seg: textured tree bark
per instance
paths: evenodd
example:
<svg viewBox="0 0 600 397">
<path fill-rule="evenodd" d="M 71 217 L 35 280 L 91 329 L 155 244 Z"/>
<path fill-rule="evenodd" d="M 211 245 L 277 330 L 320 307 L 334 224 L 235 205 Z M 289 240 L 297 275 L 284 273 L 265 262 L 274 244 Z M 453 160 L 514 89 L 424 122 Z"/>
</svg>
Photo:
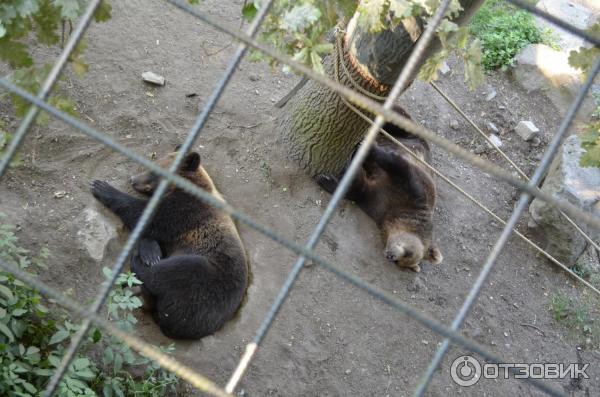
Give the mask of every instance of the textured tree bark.
<svg viewBox="0 0 600 397">
<path fill-rule="evenodd" d="M 309 80 L 287 104 L 279 117 L 279 126 L 289 157 L 296 161 L 312 176 L 323 173 L 339 175 L 350 158 L 356 146 L 361 140 L 368 127 L 367 123 L 346 106 L 337 94 L 315 82 Z M 372 34 L 356 25 L 356 14 L 349 23 L 344 36 L 344 50 L 343 61 L 349 71 L 350 77 L 364 89 L 377 96 L 386 96 L 402 69 L 423 29 L 422 21 L 412 18 L 407 19 L 395 28 Z M 481 4 L 484 0 L 460 0 L 464 10 L 459 17 L 453 20 L 459 24 L 464 23 Z M 324 69 L 327 75 L 335 80 L 335 53 L 324 59 Z M 424 55 L 423 60 L 439 49 L 439 42 L 434 40 Z M 340 67 L 340 83 L 352 87 L 351 80 Z M 350 39 L 354 34 L 354 40 L 350 44 Z"/>
</svg>

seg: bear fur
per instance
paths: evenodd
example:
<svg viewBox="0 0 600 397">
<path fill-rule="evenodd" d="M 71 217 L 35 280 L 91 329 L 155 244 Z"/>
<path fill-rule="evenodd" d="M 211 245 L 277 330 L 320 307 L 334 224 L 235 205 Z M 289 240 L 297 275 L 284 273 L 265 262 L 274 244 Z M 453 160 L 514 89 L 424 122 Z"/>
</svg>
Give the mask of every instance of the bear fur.
<svg viewBox="0 0 600 397">
<path fill-rule="evenodd" d="M 223 212 L 171 185 L 164 195 L 131 258 L 131 269 L 143 283 L 142 290 L 146 309 L 152 313 L 155 321 L 166 336 L 178 339 L 196 339 L 215 333 L 236 312 L 245 294 L 248 282 L 248 268 L 244 248 L 233 220 Z M 96 180 L 92 184 L 91 190 L 94 197 L 119 217 L 130 231 L 134 228 L 149 199 L 135 197 L 120 191 L 105 182 Z M 178 174 L 219 199 L 223 200 L 209 176 L 201 165 L 199 153 L 191 152 L 184 158 Z M 131 178 L 132 187 L 139 193 L 150 197 L 158 185 L 161 179 L 150 171 Z M 163 168 L 168 169 L 177 153 L 173 152 L 157 162 Z"/>
<path fill-rule="evenodd" d="M 352 182 L 346 195 L 347 199 L 354 201 L 368 215 L 375 221 L 382 234 L 386 257 L 397 265 L 420 272 L 419 263 L 424 259 L 436 264 L 441 263 L 442 257 L 433 240 L 433 223 L 432 219 L 436 198 L 436 189 L 432 172 L 397 145 L 384 136 L 379 134 L 361 168 Z M 410 149 L 426 162 L 430 163 L 430 149 L 427 142 L 390 123 L 386 123 L 382 128 Z M 321 175 L 315 177 L 316 182 L 329 193 L 333 194 L 342 176 Z M 406 117 L 410 117 L 402 108 L 396 107 L 395 111 Z"/>
</svg>

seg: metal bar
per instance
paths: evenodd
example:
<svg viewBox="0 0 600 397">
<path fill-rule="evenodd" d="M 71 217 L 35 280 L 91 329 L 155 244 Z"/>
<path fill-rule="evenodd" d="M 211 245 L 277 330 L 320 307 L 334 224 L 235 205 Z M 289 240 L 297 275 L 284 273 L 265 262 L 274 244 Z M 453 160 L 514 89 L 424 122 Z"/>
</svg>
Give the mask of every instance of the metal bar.
<svg viewBox="0 0 600 397">
<path fill-rule="evenodd" d="M 539 16 L 544 19 L 561 28 L 567 31 L 584 39 L 595 46 L 600 47 L 600 38 L 591 34 L 586 31 L 576 27 L 564 21 L 563 20 L 537 8 L 531 3 L 521 0 L 506 0 L 509 2 L 531 13 Z"/>
<path fill-rule="evenodd" d="M 101 0 L 90 1 L 82 16 L 80 21 L 73 32 L 58 59 L 53 66 L 37 95 L 39 99 L 44 100 L 48 97 L 66 64 L 71 54 L 78 44 L 86 30 Z M 1 179 L 21 144 L 24 138 L 40 110 L 34 104 L 27 112 L 18 129 L 9 143 L 4 155 L 0 159 L 0 179 Z"/>
<path fill-rule="evenodd" d="M 153 162 L 133 152 L 82 122 L 54 108 L 24 91 L 0 79 L 0 85 L 21 96 L 31 102 L 35 101 L 36 105 L 108 147 L 122 154 L 160 176 L 168 180 L 186 192 L 210 205 L 227 213 L 237 220 L 255 229 L 290 250 L 307 258 L 372 295 L 413 318 L 423 325 L 471 351 L 481 355 L 489 361 L 504 362 L 461 335 L 427 316 L 422 314 L 416 309 L 401 302 L 394 297 L 346 271 L 340 267 L 322 258 L 313 251 L 282 237 L 270 229 L 256 222 L 250 217 L 199 188 L 191 182 L 160 167 Z M 90 317 L 95 319 L 94 314 L 89 314 L 79 307 L 77 313 L 85 318 Z M 17 275 L 21 273 L 13 272 L 15 268 L 0 261 L 0 266 Z M 39 286 L 44 284 L 35 280 L 29 284 L 44 292 Z M 527 379 L 531 384 L 540 383 L 536 380 Z M 560 392 L 552 395 L 561 396 Z M 30 278 L 23 279 L 29 282 Z M 53 294 L 52 298 L 57 299 Z"/>
<path fill-rule="evenodd" d="M 529 203 L 530 195 L 523 191 L 513 212 L 486 261 L 476 281 L 467 296 L 459 312 L 452 322 L 451 329 L 458 330 L 474 304 L 501 251 L 505 245 L 521 215 Z M 537 186 L 542 180 L 569 130 L 570 126 L 589 90 L 595 77 L 600 70 L 600 57 L 598 57 L 588 75 L 584 84 L 579 91 L 575 99 L 564 118 L 557 132 L 552 139 L 539 165 L 536 169 L 529 183 L 532 186 Z M 439 348 L 415 391 L 414 396 L 423 396 L 425 391 L 449 347 L 449 340 L 445 339 Z"/>
<path fill-rule="evenodd" d="M 452 154 L 479 168 L 483 171 L 522 190 L 543 201 L 549 203 L 562 210 L 570 216 L 596 228 L 600 229 L 600 218 L 580 209 L 564 200 L 557 201 L 550 195 L 537 188 L 533 188 L 523 181 L 513 176 L 503 169 L 473 154 L 422 126 L 388 109 L 384 109 L 379 103 L 340 84 L 287 57 L 247 36 L 216 21 L 202 12 L 190 7 L 184 2 L 180 0 L 166 0 L 170 3 L 198 18 L 219 30 L 241 41 L 316 81 L 342 96 L 357 106 L 366 110 L 371 113 L 384 116 L 386 120 L 413 134 L 441 147 Z"/>
<path fill-rule="evenodd" d="M 0 259 L 0 269 L 10 273 L 19 279 L 37 290 L 43 295 L 55 301 L 60 305 L 73 312 L 77 315 L 91 322 L 95 325 L 121 340 L 130 347 L 138 352 L 142 355 L 158 363 L 162 367 L 183 379 L 199 390 L 210 394 L 217 397 L 233 397 L 229 394 L 225 393 L 223 389 L 210 380 L 191 368 L 184 365 L 171 356 L 162 352 L 154 346 L 142 340 L 136 336 L 128 333 L 122 330 L 112 323 L 102 318 L 96 313 L 92 313 L 75 301 L 65 296 L 59 291 L 47 285 L 41 281 L 35 276 L 17 267 Z"/>
<path fill-rule="evenodd" d="M 135 227 L 130 234 L 127 241 L 113 267 L 111 277 L 104 285 L 89 310 L 96 314 L 103 306 L 116 280 L 132 250 L 141 237 L 144 230 L 151 220 L 169 184 L 167 180 L 163 179 L 150 199 Z M 175 173 L 205 124 L 211 112 L 215 106 L 245 53 L 247 48 L 246 44 L 240 44 L 225 72 L 212 93 L 175 158 L 169 169 L 170 173 Z M 76 353 L 88 332 L 91 324 L 90 320 L 85 320 L 73 338 L 58 367 L 49 382 L 44 393 L 44 397 L 51 397 L 65 374 Z M 248 33 L 251 37 L 257 32 L 260 25 L 269 10 L 272 0 L 267 0 L 261 8 L 248 29 Z"/>
<path fill-rule="evenodd" d="M 370 127 L 349 166 L 342 178 L 324 212 L 309 239 L 306 248 L 311 250 L 315 248 L 330 219 L 347 192 L 352 182 L 369 152 L 384 121 L 383 117 L 378 116 L 374 124 Z M 291 270 L 259 328 L 252 342 L 248 345 L 226 387 L 227 393 L 232 393 L 241 379 L 257 349 L 266 335 L 306 262 L 305 256 L 300 256 Z M 411 54 L 383 105 L 384 109 L 391 109 L 394 102 L 408 84 L 410 77 L 421 60 L 423 54 L 430 42 L 450 3 L 450 0 L 443 0 L 430 21 L 427 27 L 417 42 Z M 335 68 L 340 67 L 337 63 L 345 60 L 336 58 Z"/>
</svg>

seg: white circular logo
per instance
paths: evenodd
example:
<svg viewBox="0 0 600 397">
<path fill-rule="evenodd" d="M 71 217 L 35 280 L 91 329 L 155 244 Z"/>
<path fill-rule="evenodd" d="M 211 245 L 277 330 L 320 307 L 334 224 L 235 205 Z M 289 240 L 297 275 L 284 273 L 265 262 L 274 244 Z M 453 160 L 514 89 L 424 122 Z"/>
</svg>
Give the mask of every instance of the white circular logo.
<svg viewBox="0 0 600 397">
<path fill-rule="evenodd" d="M 455 359 L 452 364 L 450 369 L 451 377 L 456 384 L 467 387 L 476 384 L 479 380 L 481 376 L 481 366 L 477 359 L 471 356 L 465 355 L 466 356 L 461 356 Z"/>
</svg>

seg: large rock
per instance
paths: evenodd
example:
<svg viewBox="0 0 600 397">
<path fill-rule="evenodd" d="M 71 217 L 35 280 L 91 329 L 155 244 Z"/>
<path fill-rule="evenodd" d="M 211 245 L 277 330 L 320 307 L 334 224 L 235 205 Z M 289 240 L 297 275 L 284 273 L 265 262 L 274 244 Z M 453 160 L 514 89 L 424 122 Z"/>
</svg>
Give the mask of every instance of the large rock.
<svg viewBox="0 0 600 397">
<path fill-rule="evenodd" d="M 566 22 L 580 29 L 585 30 L 592 26 L 597 20 L 600 15 L 600 3 L 596 0 L 540 0 L 536 5 L 537 8 L 557 17 Z M 585 40 L 562 29 L 557 27 L 544 19 L 536 16 L 536 25 L 542 29 L 550 29 L 554 34 L 556 40 L 561 49 L 567 53 L 573 49 L 589 45 Z"/>
<path fill-rule="evenodd" d="M 555 198 L 567 201 L 587 211 L 593 212 L 596 216 L 600 216 L 600 168 L 594 167 L 580 167 L 579 161 L 583 151 L 578 135 L 572 135 L 566 139 L 561 151 L 554 160 L 542 188 L 546 192 L 551 193 Z M 587 242 L 565 219 L 553 206 L 535 198 L 528 209 L 532 218 L 543 233 L 547 241 L 546 249 L 553 256 L 568 266 L 574 265 L 586 248 Z M 590 234 L 592 238 L 598 238 L 600 231 L 589 229 L 584 224 L 578 223 L 581 228 Z"/>
<path fill-rule="evenodd" d="M 105 217 L 99 212 L 93 208 L 87 206 L 76 219 L 74 223 L 78 226 L 77 237 L 78 241 L 81 246 L 92 259 L 99 262 L 103 260 L 107 246 L 112 242 L 117 240 L 118 236 L 116 227 Z"/>
<path fill-rule="evenodd" d="M 568 62 L 568 56 L 565 52 L 557 51 L 543 44 L 531 44 L 522 49 L 516 57 L 516 62 L 512 72 L 515 79 L 526 91 L 530 92 L 538 90 L 545 94 L 563 116 L 569 108 L 583 83 L 583 76 L 580 71 L 570 66 Z M 578 118 L 586 121 L 595 109 L 595 104 L 589 93 L 578 113 Z"/>
</svg>

